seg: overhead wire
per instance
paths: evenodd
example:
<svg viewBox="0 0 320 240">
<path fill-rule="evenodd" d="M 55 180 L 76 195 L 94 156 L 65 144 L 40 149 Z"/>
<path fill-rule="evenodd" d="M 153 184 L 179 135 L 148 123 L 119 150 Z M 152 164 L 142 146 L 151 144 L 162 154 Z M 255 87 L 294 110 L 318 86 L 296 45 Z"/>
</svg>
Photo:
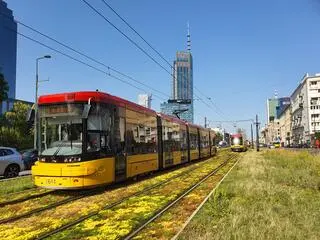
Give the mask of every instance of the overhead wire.
<svg viewBox="0 0 320 240">
<path fill-rule="evenodd" d="M 106 0 L 101 0 L 104 4 L 106 6 L 117 16 L 136 34 L 155 52 L 158 56 L 168 64 L 173 71 L 173 74 L 168 71 L 166 69 L 164 70 L 168 73 L 175 79 L 175 69 L 167 59 L 158 51 L 152 45 L 126 20 L 109 4 L 108 4 Z M 132 43 L 142 51 L 141 47 L 116 26 L 99 11 L 95 8 L 89 3 L 85 0 L 81 0 L 85 3 L 95 12 L 99 15 L 113 27 L 124 36 Z M 210 98 L 206 96 L 200 91 L 195 87 L 199 92 L 202 95 L 208 100 L 210 100 L 211 104 L 214 106 L 219 110 L 217 111 L 214 109 L 201 98 L 194 93 L 199 99 L 201 102 L 221 116 L 221 114 L 220 113 L 222 113 L 222 115 L 225 115 L 214 103 Z M 150 58 L 150 55 L 144 51 L 143 52 Z M 160 65 L 156 62 L 160 67 L 164 69 L 162 65 Z M 154 61 L 153 57 L 151 59 Z M 185 75 L 183 77 L 186 79 Z M 220 112 L 219 114 L 218 111 L 220 111 Z M 224 118 L 223 116 L 221 117 Z"/>
<path fill-rule="evenodd" d="M 132 26 L 113 8 L 104 0 L 101 1 L 115 14 L 123 21 L 126 25 L 140 37 L 152 50 L 156 52 L 158 56 L 162 59 L 171 67 L 172 67 L 170 62 L 158 51 L 138 32 Z"/>
<path fill-rule="evenodd" d="M 80 0 L 83 2 L 97 14 L 100 16 L 114 28 L 129 41 L 134 45 L 141 51 L 146 55 L 155 63 L 168 73 L 171 75 L 172 75 L 164 66 L 159 63 L 156 59 L 146 52 L 146 50 L 144 49 L 131 38 L 116 26 L 105 16 L 88 2 L 89 1 L 84 0 Z"/>
<path fill-rule="evenodd" d="M 70 55 L 63 52 L 52 47 L 33 38 L 7 27 L 7 29 L 14 32 L 19 35 L 31 41 L 49 49 L 66 57 L 77 62 L 86 66 L 92 69 L 111 77 L 112 78 L 120 81 L 128 85 L 141 91 L 145 91 L 145 89 L 143 89 L 134 85 L 131 83 L 112 74 L 94 66 L 76 58 Z M 161 100 L 164 100 L 164 98 L 159 96 L 158 95 L 153 93 L 154 94 L 152 95 Z"/>
<path fill-rule="evenodd" d="M 101 72 L 106 73 L 112 77 L 115 78 L 115 75 L 110 74 L 110 70 L 143 86 L 161 94 L 168 97 L 169 95 L 150 86 L 114 68 L 92 57 L 56 39 L 22 22 L 18 20 L 15 20 L 16 23 L 25 27 L 54 42 L 80 55 L 90 60 L 107 68 L 109 72 L 106 72 L 91 65 L 84 62 L 64 53 L 38 41 L 21 33 L 17 32 L 15 32 L 19 35 L 23 36 L 23 37 L 50 49 L 71 59 L 87 66 L 93 69 Z M 118 80 L 123 82 L 141 91 L 147 91 L 143 89 L 138 87 L 132 84 L 129 84 L 129 82 L 119 78 L 115 79 Z M 165 99 L 153 93 L 153 95 L 162 100 L 166 100 Z M 3 16 L 8 18 L 11 17 L 5 14 L 1 12 L 0 11 L 0 15 L 4 15 Z M 8 28 L 9 30 L 14 31 L 16 31 L 15 30 Z"/>
</svg>

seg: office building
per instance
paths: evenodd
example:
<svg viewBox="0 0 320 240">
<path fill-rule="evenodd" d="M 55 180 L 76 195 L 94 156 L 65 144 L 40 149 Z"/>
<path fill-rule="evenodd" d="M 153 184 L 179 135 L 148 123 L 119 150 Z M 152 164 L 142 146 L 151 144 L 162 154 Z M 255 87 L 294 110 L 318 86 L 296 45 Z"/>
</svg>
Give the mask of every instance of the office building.
<svg viewBox="0 0 320 240">
<path fill-rule="evenodd" d="M 182 119 L 187 121 L 193 123 L 194 119 L 193 98 L 193 60 L 191 52 L 191 47 L 189 27 L 188 26 L 187 43 L 187 51 L 178 51 L 176 54 L 176 58 L 173 64 L 172 93 L 171 99 L 166 102 L 162 103 L 160 107 L 162 112 L 169 115 L 178 116 Z"/>
<path fill-rule="evenodd" d="M 8 94 L 8 98 L 12 100 L 0 103 L 0 114 L 4 113 L 6 109 L 11 109 L 13 105 L 13 101 L 16 97 L 16 68 L 17 46 L 17 25 L 14 19 L 12 11 L 8 8 L 6 3 L 4 1 L 0 0 L 0 71 L 4 76 L 5 79 L 8 83 L 9 89 Z"/>
<path fill-rule="evenodd" d="M 147 108 L 151 108 L 152 95 L 144 94 L 139 94 L 138 97 L 138 104 Z"/>
</svg>

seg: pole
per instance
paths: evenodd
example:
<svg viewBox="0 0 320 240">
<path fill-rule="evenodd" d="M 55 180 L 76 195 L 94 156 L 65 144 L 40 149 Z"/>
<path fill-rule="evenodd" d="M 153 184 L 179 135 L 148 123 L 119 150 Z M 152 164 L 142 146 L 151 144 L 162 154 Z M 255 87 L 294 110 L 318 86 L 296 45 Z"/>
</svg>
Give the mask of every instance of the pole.
<svg viewBox="0 0 320 240">
<path fill-rule="evenodd" d="M 253 146 L 251 146 L 253 150 L 254 148 L 253 140 L 254 142 L 253 137 L 253 127 L 251 122 L 251 144 Z"/>
<path fill-rule="evenodd" d="M 259 150 L 259 133 L 258 126 L 259 124 L 258 119 L 258 115 L 256 115 L 256 148 L 258 152 Z"/>
<path fill-rule="evenodd" d="M 205 119 L 205 125 L 204 125 L 206 129 L 207 127 L 207 118 L 205 116 L 204 121 Z"/>
<path fill-rule="evenodd" d="M 37 127 L 38 123 L 38 60 L 40 59 L 36 59 L 36 84 L 35 88 L 36 86 L 35 97 L 35 109 L 34 126 L 34 149 L 37 149 L 37 135 L 38 131 Z"/>
<path fill-rule="evenodd" d="M 225 129 L 223 127 L 223 140 L 225 143 Z"/>
</svg>

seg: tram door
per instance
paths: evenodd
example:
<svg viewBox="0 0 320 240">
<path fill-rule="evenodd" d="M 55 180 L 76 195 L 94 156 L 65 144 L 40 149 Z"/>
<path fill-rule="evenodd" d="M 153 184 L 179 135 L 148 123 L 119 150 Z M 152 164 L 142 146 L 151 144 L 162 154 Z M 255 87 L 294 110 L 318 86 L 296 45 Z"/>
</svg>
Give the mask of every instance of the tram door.
<svg viewBox="0 0 320 240">
<path fill-rule="evenodd" d="M 122 181 L 126 179 L 126 165 L 125 146 L 125 135 L 124 137 L 125 129 L 125 118 L 121 117 L 118 118 L 118 124 L 116 119 L 115 124 L 116 125 L 120 126 L 115 128 L 117 132 L 114 134 L 117 136 L 115 140 L 116 145 L 115 148 L 115 179 L 118 183 L 118 181 Z"/>
</svg>

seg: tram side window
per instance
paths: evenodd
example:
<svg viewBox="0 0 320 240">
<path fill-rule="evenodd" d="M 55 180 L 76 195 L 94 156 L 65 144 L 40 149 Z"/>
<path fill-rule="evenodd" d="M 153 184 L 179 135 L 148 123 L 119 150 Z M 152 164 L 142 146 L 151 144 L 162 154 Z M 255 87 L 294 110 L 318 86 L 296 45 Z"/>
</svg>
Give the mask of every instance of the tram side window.
<svg viewBox="0 0 320 240">
<path fill-rule="evenodd" d="M 179 130 L 176 125 L 174 130 L 174 125 L 168 122 L 166 123 L 170 125 L 163 126 L 163 151 L 166 152 L 180 151 L 181 148 L 180 143 L 180 132 L 177 130 Z"/>
<path fill-rule="evenodd" d="M 127 123 L 126 130 L 126 143 L 127 153 L 130 155 L 138 154 L 151 153 L 155 153 L 157 148 L 156 139 L 156 127 L 146 126 L 142 124 L 139 124 Z"/>
<path fill-rule="evenodd" d="M 193 150 L 198 148 L 198 135 L 194 133 L 190 133 L 190 149 Z"/>
<path fill-rule="evenodd" d="M 182 151 L 187 150 L 187 132 L 185 130 L 181 130 L 180 132 L 180 136 L 181 142 L 180 141 L 181 149 Z"/>
<path fill-rule="evenodd" d="M 87 123 L 88 134 L 87 135 L 87 152 L 93 152 L 101 150 L 106 153 L 112 153 L 111 140 L 112 117 L 109 108 L 99 105 L 95 105 L 89 115 Z"/>
<path fill-rule="evenodd" d="M 88 136 L 88 140 L 87 151 L 90 152 L 99 151 L 101 147 L 100 142 L 100 133 L 91 132 L 91 134 L 89 131 Z"/>
<path fill-rule="evenodd" d="M 201 146 L 202 148 L 206 148 L 209 147 L 208 135 L 202 135 L 201 138 Z"/>
</svg>

